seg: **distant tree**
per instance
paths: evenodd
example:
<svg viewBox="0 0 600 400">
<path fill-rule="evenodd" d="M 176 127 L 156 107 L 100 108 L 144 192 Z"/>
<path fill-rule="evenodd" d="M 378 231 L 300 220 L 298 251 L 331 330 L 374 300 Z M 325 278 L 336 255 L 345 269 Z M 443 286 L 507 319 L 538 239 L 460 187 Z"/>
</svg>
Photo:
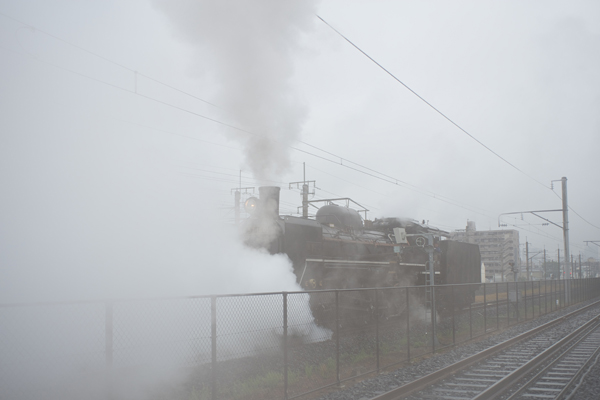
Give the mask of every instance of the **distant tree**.
<svg viewBox="0 0 600 400">
<path fill-rule="evenodd" d="M 545 273 L 546 279 L 552 279 L 550 278 L 558 279 L 559 277 L 559 266 L 558 262 L 554 261 L 547 261 L 545 265 Z"/>
</svg>

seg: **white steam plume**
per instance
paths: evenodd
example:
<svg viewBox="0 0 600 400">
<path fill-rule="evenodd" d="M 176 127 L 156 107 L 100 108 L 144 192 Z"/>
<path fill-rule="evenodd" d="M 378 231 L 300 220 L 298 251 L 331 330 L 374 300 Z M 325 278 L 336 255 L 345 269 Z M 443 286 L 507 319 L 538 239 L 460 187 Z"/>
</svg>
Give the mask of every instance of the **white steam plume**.
<svg viewBox="0 0 600 400">
<path fill-rule="evenodd" d="M 196 47 L 201 68 L 208 70 L 218 83 L 217 104 L 230 113 L 240 127 L 253 133 L 238 135 L 245 147 L 245 163 L 258 179 L 272 179 L 289 165 L 289 145 L 297 140 L 306 114 L 305 107 L 296 95 L 290 81 L 293 74 L 293 52 L 298 49 L 300 36 L 309 30 L 314 23 L 317 0 L 280 1 L 276 0 L 250 1 L 239 0 L 201 1 L 175 1 L 155 0 L 156 4 L 170 19 L 180 38 Z"/>
</svg>

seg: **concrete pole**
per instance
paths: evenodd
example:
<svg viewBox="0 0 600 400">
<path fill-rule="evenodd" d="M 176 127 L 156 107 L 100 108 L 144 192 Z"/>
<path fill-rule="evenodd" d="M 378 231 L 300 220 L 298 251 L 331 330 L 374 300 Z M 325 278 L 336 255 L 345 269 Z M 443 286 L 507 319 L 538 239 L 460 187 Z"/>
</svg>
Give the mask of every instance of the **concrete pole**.
<svg viewBox="0 0 600 400">
<path fill-rule="evenodd" d="M 544 276 L 544 280 L 546 280 L 547 271 L 546 268 L 546 251 L 544 246 L 543 258 L 543 262 Z"/>
<path fill-rule="evenodd" d="M 530 279 L 530 274 L 529 257 L 527 236 L 526 239 L 526 264 L 527 278 L 528 282 Z"/>
<path fill-rule="evenodd" d="M 303 163 L 303 176 L 302 197 L 302 217 L 304 218 L 308 218 L 308 186 L 306 182 L 305 169 L 305 163 Z"/>
<path fill-rule="evenodd" d="M 558 249 L 558 269 L 559 279 L 562 279 L 561 265 L 560 260 L 560 249 Z"/>
<path fill-rule="evenodd" d="M 567 186 L 567 180 L 566 176 L 561 178 L 562 186 L 562 195 L 563 217 L 563 229 L 565 256 L 565 267 L 569 261 L 570 257 L 569 240 L 568 211 Z"/>
<path fill-rule="evenodd" d="M 241 195 L 240 191 L 236 190 L 235 193 L 235 208 L 234 206 L 235 214 L 235 223 L 236 225 L 239 224 L 240 220 L 240 205 Z"/>
<path fill-rule="evenodd" d="M 240 189 L 235 191 L 234 203 L 235 223 L 237 225 L 238 225 L 240 221 L 241 193 L 241 180 L 242 170 L 240 170 L 239 177 L 239 187 Z"/>
<path fill-rule="evenodd" d="M 571 255 L 571 279 L 575 279 L 574 266 L 574 257 L 572 253 Z"/>
<path fill-rule="evenodd" d="M 434 238 L 432 234 L 428 234 L 427 237 L 428 241 L 428 245 L 426 246 L 426 250 L 428 254 L 429 264 L 429 272 L 431 291 L 430 290 L 431 300 L 431 311 L 432 331 L 434 343 L 437 343 L 437 320 L 436 315 L 435 292 L 435 280 L 434 257 Z"/>
</svg>

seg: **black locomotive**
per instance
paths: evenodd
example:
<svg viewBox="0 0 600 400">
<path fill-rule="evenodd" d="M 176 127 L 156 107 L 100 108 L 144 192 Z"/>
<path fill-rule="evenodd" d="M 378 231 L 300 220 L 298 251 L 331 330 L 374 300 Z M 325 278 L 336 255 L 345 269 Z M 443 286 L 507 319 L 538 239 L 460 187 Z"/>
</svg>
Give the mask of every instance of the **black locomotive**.
<svg viewBox="0 0 600 400">
<path fill-rule="evenodd" d="M 279 187 L 259 187 L 260 198 L 249 202 L 252 209 L 251 216 L 245 223 L 247 245 L 266 248 L 272 253 L 285 253 L 291 260 L 298 284 L 305 290 L 345 289 L 425 285 L 430 284 L 430 262 L 434 264 L 434 284 L 481 283 L 481 261 L 478 245 L 447 240 L 448 233 L 408 219 L 394 218 L 377 219 L 373 221 L 364 220 L 356 210 L 331 203 L 319 208 L 314 219 L 289 216 L 279 216 Z M 342 308 L 347 320 L 358 315 L 362 322 L 373 308 L 373 296 L 364 290 L 347 293 Z M 311 305 L 315 318 L 323 325 L 329 325 L 331 298 L 311 294 Z M 385 306 L 379 308 L 387 317 L 402 314 L 402 300 L 384 296 L 381 300 Z M 469 286 L 468 290 L 460 290 L 460 296 L 453 306 L 458 307 L 473 301 L 476 286 Z M 449 304 L 438 300 L 437 304 Z M 443 307 L 437 312 L 445 312 Z"/>
</svg>

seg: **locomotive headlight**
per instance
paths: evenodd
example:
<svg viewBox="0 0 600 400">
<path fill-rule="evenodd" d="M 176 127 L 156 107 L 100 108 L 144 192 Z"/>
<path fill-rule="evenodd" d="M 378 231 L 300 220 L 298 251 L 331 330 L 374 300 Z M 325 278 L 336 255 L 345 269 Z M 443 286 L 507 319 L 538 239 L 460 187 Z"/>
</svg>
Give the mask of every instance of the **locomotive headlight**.
<svg viewBox="0 0 600 400">
<path fill-rule="evenodd" d="M 258 204 L 259 200 L 255 197 L 249 197 L 244 203 L 244 207 L 245 211 L 249 214 L 253 214 L 256 210 L 258 208 Z"/>
<path fill-rule="evenodd" d="M 418 236 L 415 241 L 417 246 L 424 247 L 426 243 L 426 239 L 424 237 L 420 236 Z"/>
</svg>

